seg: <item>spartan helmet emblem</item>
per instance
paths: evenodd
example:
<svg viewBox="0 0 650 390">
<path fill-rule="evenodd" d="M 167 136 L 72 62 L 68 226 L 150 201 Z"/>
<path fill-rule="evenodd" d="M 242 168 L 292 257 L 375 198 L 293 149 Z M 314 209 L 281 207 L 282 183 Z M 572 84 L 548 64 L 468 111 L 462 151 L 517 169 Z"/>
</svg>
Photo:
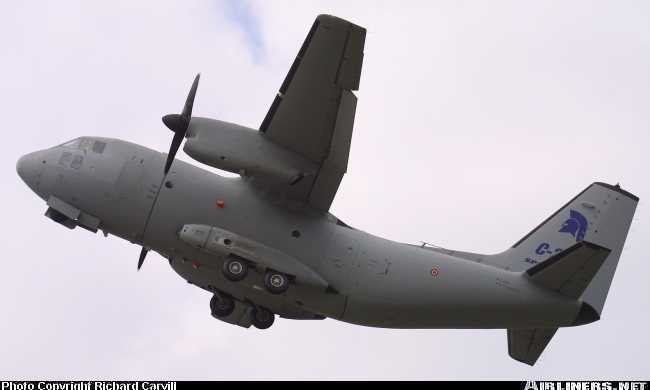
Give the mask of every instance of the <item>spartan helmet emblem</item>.
<svg viewBox="0 0 650 390">
<path fill-rule="evenodd" d="M 571 234 L 578 241 L 582 241 L 584 238 L 587 229 L 588 223 L 587 219 L 580 213 L 574 210 L 570 210 L 570 217 L 563 224 L 559 232 L 563 232 Z"/>
</svg>

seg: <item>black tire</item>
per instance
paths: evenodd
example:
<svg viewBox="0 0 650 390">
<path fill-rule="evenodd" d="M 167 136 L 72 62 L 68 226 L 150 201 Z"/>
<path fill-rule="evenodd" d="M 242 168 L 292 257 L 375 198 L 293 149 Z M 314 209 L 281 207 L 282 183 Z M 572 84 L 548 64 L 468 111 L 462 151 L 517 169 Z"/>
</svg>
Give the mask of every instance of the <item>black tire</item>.
<svg viewBox="0 0 650 390">
<path fill-rule="evenodd" d="M 256 328 L 261 329 L 267 329 L 273 325 L 275 319 L 275 315 L 267 309 L 261 307 L 257 307 L 253 309 L 251 314 L 252 318 L 252 323 Z"/>
<path fill-rule="evenodd" d="M 270 270 L 265 273 L 264 283 L 266 288 L 270 293 L 275 294 L 281 294 L 288 290 L 289 284 L 289 280 L 288 276 L 280 272 Z"/>
<path fill-rule="evenodd" d="M 226 260 L 223 264 L 222 270 L 224 275 L 228 280 L 233 281 L 240 281 L 244 279 L 247 275 L 248 271 L 248 265 L 246 261 L 240 258 L 232 257 Z"/>
<path fill-rule="evenodd" d="M 233 299 L 227 295 L 221 294 L 218 297 L 215 293 L 210 301 L 210 305 L 211 311 L 214 316 L 221 317 L 225 317 L 229 315 L 234 311 L 235 307 L 235 303 Z"/>
</svg>

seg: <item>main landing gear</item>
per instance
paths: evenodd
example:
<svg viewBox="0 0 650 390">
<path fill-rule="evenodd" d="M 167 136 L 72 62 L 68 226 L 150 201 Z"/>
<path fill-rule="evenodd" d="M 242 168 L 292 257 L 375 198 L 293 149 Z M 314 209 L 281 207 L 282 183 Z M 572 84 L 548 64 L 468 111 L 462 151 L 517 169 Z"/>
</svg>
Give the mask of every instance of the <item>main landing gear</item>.
<svg viewBox="0 0 650 390">
<path fill-rule="evenodd" d="M 273 325 L 275 317 L 274 313 L 273 313 L 267 309 L 260 307 L 253 307 L 251 314 L 252 325 L 259 329 L 267 329 Z"/>
<path fill-rule="evenodd" d="M 248 261 L 245 259 L 235 255 L 230 255 L 223 264 L 222 271 L 226 279 L 235 282 L 241 281 L 246 278 L 250 266 Z M 289 288 L 290 280 L 289 276 L 281 272 L 269 269 L 266 272 L 264 279 L 264 284 L 268 292 L 272 294 L 282 294 Z"/>
<path fill-rule="evenodd" d="M 236 301 L 230 296 L 220 292 L 215 292 L 210 301 L 210 308 L 213 316 L 221 320 L 232 324 L 236 324 L 248 328 L 251 324 L 259 329 L 267 329 L 273 325 L 275 318 L 275 314 L 267 309 L 249 302 Z"/>
<path fill-rule="evenodd" d="M 266 288 L 270 293 L 275 294 L 279 294 L 283 293 L 288 289 L 289 285 L 289 280 L 288 276 L 280 272 L 269 270 L 265 273 L 264 283 Z"/>
<path fill-rule="evenodd" d="M 225 317 L 229 315 L 233 312 L 235 308 L 235 304 L 234 300 L 230 297 L 224 294 L 214 294 L 210 301 L 210 307 L 213 315 L 219 317 Z"/>
<path fill-rule="evenodd" d="M 246 276 L 248 272 L 248 263 L 243 259 L 237 256 L 231 256 L 224 262 L 222 270 L 224 275 L 228 280 L 233 281 L 239 281 L 243 280 Z"/>
</svg>

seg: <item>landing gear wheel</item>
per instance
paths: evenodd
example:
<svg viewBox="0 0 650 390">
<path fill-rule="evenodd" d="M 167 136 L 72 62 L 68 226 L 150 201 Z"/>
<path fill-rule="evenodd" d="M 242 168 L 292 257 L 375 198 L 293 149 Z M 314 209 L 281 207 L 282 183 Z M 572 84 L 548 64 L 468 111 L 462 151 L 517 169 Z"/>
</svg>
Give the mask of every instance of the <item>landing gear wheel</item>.
<svg viewBox="0 0 650 390">
<path fill-rule="evenodd" d="M 221 293 L 220 295 L 214 294 L 210 301 L 210 307 L 213 315 L 219 317 L 225 317 L 229 315 L 233 312 L 235 308 L 235 304 L 234 300 L 230 297 Z"/>
<path fill-rule="evenodd" d="M 264 308 L 260 307 L 256 307 L 251 314 L 252 318 L 252 323 L 256 328 L 261 329 L 266 329 L 270 327 L 274 323 L 275 315 L 270 311 Z"/>
<path fill-rule="evenodd" d="M 264 281 L 266 289 L 273 294 L 280 294 L 284 292 L 288 289 L 289 285 L 289 280 L 288 276 L 282 273 L 275 271 L 270 270 L 266 272 Z"/>
<path fill-rule="evenodd" d="M 239 281 L 243 280 L 246 276 L 248 271 L 248 265 L 243 259 L 237 258 L 229 258 L 224 262 L 222 271 L 224 275 L 228 280 L 233 281 Z"/>
</svg>

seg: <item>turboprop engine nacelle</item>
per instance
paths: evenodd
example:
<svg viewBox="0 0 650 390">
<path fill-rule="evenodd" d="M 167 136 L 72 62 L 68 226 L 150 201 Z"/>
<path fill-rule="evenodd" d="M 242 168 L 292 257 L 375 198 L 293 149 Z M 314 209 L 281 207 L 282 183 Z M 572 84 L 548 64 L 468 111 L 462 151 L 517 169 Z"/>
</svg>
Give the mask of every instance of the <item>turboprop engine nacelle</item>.
<svg viewBox="0 0 650 390">
<path fill-rule="evenodd" d="M 198 161 L 213 167 L 246 176 L 255 176 L 271 178 L 278 182 L 293 185 L 317 169 L 315 164 L 303 158 L 299 155 L 272 142 L 259 131 L 238 125 L 212 119 L 193 117 L 191 120 L 184 149 L 187 154 Z"/>
</svg>

